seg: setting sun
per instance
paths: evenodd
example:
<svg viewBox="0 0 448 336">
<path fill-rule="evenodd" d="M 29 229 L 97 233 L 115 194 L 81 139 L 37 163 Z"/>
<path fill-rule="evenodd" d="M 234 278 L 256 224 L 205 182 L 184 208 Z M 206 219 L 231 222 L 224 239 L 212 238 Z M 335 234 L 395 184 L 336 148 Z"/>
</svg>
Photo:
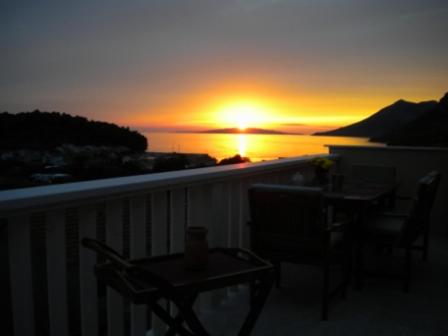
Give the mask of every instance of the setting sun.
<svg viewBox="0 0 448 336">
<path fill-rule="evenodd" d="M 253 102 L 236 102 L 227 104 L 218 109 L 217 118 L 221 124 L 227 126 L 231 127 L 235 127 L 242 131 L 246 130 L 248 128 L 259 127 L 267 123 L 267 109 L 260 104 Z"/>
</svg>

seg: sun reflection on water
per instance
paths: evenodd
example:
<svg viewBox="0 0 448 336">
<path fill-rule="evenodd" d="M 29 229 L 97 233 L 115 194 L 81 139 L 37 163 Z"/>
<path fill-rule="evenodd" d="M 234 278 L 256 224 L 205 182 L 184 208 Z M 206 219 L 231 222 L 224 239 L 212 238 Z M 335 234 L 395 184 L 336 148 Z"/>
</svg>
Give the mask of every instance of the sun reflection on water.
<svg viewBox="0 0 448 336">
<path fill-rule="evenodd" d="M 237 138 L 237 144 L 238 152 L 241 157 L 245 157 L 246 156 L 247 144 L 247 135 L 243 134 L 239 134 Z"/>
<path fill-rule="evenodd" d="M 271 135 L 249 134 L 212 134 L 178 133 L 148 133 L 149 151 L 160 152 L 172 152 L 174 148 L 179 152 L 190 153 L 205 153 L 211 155 L 219 160 L 231 157 L 237 154 L 247 157 L 253 162 L 276 159 L 280 157 L 288 157 L 311 154 L 322 153 L 328 153 L 328 148 L 324 145 L 328 144 L 382 146 L 382 144 L 368 142 L 368 139 L 360 138 L 338 137 L 327 137 L 300 135 Z"/>
</svg>

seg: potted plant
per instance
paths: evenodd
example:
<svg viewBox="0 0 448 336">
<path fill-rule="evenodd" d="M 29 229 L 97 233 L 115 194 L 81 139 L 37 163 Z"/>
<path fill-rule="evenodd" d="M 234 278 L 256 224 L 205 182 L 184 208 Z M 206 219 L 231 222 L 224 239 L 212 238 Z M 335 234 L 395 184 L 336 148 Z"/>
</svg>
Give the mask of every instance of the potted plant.
<svg viewBox="0 0 448 336">
<path fill-rule="evenodd" d="M 333 166 L 334 162 L 331 160 L 327 158 L 323 157 L 319 157 L 311 160 L 310 163 L 314 168 L 314 173 L 313 184 L 320 186 L 324 186 L 328 185 L 329 181 L 329 171 L 332 166 Z"/>
</svg>

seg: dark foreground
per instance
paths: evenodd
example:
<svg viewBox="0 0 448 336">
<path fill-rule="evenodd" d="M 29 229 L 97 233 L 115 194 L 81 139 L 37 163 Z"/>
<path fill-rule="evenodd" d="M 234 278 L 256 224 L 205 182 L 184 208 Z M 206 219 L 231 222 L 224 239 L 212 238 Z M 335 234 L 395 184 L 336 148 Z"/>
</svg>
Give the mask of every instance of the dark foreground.
<svg viewBox="0 0 448 336">
<path fill-rule="evenodd" d="M 257 336 L 294 335 L 408 335 L 448 335 L 448 237 L 432 237 L 429 262 L 422 262 L 418 254 L 415 255 L 413 281 L 410 294 L 406 294 L 402 292 L 401 282 L 393 279 L 375 278 L 367 278 L 364 289 L 360 291 L 351 288 L 346 301 L 336 301 L 331 305 L 329 321 L 320 321 L 320 274 L 317 268 L 285 264 L 283 285 L 281 289 L 273 289 L 263 312 L 252 334 Z M 237 335 L 240 324 L 247 311 L 247 290 L 243 290 L 243 294 L 233 295 L 224 306 L 215 311 L 202 314 L 211 335 Z M 382 259 L 382 264 L 388 264 L 389 269 L 399 269 L 401 259 L 397 257 L 392 260 L 388 258 Z"/>
</svg>

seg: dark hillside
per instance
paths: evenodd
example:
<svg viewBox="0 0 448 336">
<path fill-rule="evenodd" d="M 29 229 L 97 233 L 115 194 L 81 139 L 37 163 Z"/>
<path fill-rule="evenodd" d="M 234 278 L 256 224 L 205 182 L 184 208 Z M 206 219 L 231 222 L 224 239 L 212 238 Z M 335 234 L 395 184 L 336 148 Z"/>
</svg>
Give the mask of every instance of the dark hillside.
<svg viewBox="0 0 448 336">
<path fill-rule="evenodd" d="M 428 111 L 435 107 L 437 103 L 436 101 L 432 101 L 417 103 L 408 102 L 403 100 L 399 100 L 393 104 L 386 107 L 362 121 L 331 131 L 317 133 L 314 135 L 320 135 L 349 136 L 360 137 L 377 138 L 395 131 L 412 121 L 420 117 Z"/>
<path fill-rule="evenodd" d="M 385 142 L 389 145 L 427 146 L 448 146 L 448 93 L 446 93 L 439 103 L 428 112 L 394 132 L 389 133 L 381 137 L 372 139 L 372 140 Z"/>
<path fill-rule="evenodd" d="M 52 112 L 41 112 L 37 110 L 32 112 L 26 112 L 15 114 L 4 112 L 0 114 L 0 149 L 4 150 L 23 149 L 52 149 L 64 144 L 71 144 L 79 146 L 84 146 L 88 145 L 95 146 L 126 147 L 132 150 L 143 151 L 147 149 L 147 139 L 141 134 L 126 127 L 120 127 L 114 124 L 96 121 L 91 121 L 83 117 L 77 116 L 72 116 L 64 113 Z"/>
</svg>

